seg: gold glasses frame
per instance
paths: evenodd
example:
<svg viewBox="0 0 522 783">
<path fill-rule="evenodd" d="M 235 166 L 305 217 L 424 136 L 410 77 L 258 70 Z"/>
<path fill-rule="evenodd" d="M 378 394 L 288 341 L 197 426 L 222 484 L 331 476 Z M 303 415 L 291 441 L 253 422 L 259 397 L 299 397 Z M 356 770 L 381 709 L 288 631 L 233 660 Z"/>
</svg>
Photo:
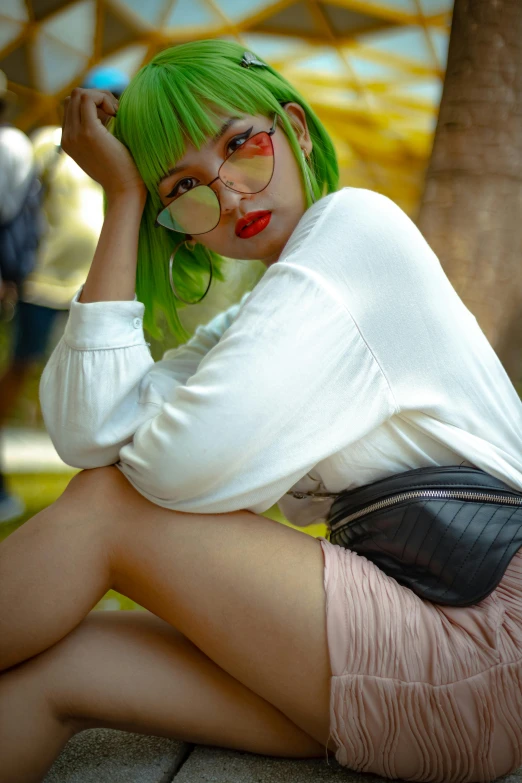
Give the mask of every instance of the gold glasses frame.
<svg viewBox="0 0 522 783">
<path fill-rule="evenodd" d="M 213 230 L 218 224 L 221 218 L 221 204 L 218 195 L 210 188 L 218 179 L 229 189 L 235 192 L 245 193 L 245 191 L 240 191 L 233 188 L 223 179 L 220 174 L 223 167 L 231 157 L 241 149 L 240 146 L 225 158 L 219 168 L 217 176 L 213 180 L 207 184 L 200 184 L 185 193 L 172 200 L 177 201 L 189 193 L 193 193 L 197 188 L 202 187 L 208 188 L 214 196 L 217 202 L 219 209 L 219 215 L 216 224 L 211 228 L 203 232 L 190 232 L 191 235 L 198 236 Z M 261 131 L 248 138 L 247 141 L 249 142 L 256 137 L 262 134 L 268 135 L 272 149 L 272 156 L 275 157 L 274 147 L 273 146 L 272 137 L 276 129 L 278 114 L 275 113 L 273 123 L 269 131 Z M 154 226 L 165 228 L 176 233 L 186 233 L 165 225 L 159 221 L 163 212 L 168 211 L 170 203 L 159 210 L 155 220 Z M 270 183 L 273 177 L 274 165 L 271 176 L 265 186 L 258 191 L 252 191 L 252 193 L 258 193 L 263 191 Z M 246 193 L 251 193 L 251 191 L 246 191 Z"/>
</svg>

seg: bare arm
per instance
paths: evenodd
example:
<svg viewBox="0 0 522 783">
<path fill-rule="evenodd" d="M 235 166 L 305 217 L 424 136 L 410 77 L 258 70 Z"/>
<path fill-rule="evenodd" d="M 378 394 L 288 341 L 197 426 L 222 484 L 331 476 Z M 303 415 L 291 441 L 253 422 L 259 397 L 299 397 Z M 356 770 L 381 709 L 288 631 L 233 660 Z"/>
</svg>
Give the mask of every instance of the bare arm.
<svg viewBox="0 0 522 783">
<path fill-rule="evenodd" d="M 135 294 L 138 236 L 140 223 L 144 202 L 140 194 L 131 191 L 127 194 L 123 193 L 109 200 L 104 222 L 88 276 L 78 302 L 84 303 L 104 301 L 133 300 Z"/>
<path fill-rule="evenodd" d="M 134 300 L 139 227 L 147 195 L 147 190 L 128 150 L 104 127 L 109 119 L 116 114 L 118 103 L 113 95 L 105 91 L 76 89 L 66 101 L 62 143 L 63 149 L 94 179 L 101 184 L 107 194 L 107 210 L 102 230 L 88 276 L 79 301 L 85 303 L 104 301 Z"/>
</svg>

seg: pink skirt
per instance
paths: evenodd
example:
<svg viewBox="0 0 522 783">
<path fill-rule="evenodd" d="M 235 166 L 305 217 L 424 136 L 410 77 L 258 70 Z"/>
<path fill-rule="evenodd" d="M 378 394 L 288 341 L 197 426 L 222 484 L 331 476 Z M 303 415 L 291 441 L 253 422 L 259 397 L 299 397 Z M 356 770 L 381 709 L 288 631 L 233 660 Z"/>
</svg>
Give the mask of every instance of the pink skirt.
<svg viewBox="0 0 522 783">
<path fill-rule="evenodd" d="M 467 781 L 491 781 L 522 766 L 522 550 L 515 555 L 497 589 L 479 604 L 464 608 L 445 607 L 422 600 L 415 593 L 390 578 L 369 560 L 320 537 L 325 563 L 326 622 L 331 667 L 330 734 L 337 746 L 336 761 L 354 770 L 413 781 L 437 781 L 448 783 Z"/>
</svg>

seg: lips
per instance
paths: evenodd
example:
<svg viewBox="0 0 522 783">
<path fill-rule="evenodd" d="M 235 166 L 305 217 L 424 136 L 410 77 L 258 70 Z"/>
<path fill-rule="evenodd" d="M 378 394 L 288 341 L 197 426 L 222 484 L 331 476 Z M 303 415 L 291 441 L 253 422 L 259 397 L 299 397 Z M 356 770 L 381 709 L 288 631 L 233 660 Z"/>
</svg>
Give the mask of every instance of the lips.
<svg viewBox="0 0 522 783">
<path fill-rule="evenodd" d="M 241 231 L 247 227 L 251 223 L 259 218 L 267 216 L 271 214 L 270 211 L 265 210 L 261 210 L 248 213 L 236 223 L 235 230 L 236 236 L 241 237 Z"/>
</svg>

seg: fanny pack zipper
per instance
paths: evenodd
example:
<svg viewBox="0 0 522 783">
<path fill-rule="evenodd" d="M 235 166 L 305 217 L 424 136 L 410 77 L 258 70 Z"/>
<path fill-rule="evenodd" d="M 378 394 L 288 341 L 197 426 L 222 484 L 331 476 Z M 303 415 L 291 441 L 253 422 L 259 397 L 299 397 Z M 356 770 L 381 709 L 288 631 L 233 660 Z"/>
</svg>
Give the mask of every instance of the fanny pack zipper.
<svg viewBox="0 0 522 783">
<path fill-rule="evenodd" d="M 392 497 L 374 503 L 348 516 L 343 516 L 341 520 L 335 521 L 330 520 L 330 528 L 332 532 L 339 528 L 368 514 L 407 500 L 418 498 L 437 499 L 457 499 L 497 503 L 509 505 L 522 506 L 522 498 L 494 495 L 483 493 L 464 491 L 436 490 L 415 490 L 398 494 Z"/>
</svg>

